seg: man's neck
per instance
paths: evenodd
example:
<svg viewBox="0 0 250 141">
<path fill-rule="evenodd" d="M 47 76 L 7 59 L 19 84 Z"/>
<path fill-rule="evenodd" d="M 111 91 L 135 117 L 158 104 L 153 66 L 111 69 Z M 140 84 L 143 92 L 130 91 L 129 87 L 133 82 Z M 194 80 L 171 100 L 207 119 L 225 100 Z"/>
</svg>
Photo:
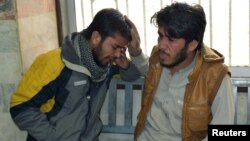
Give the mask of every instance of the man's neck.
<svg viewBox="0 0 250 141">
<path fill-rule="evenodd" d="M 177 72 L 185 68 L 191 64 L 193 60 L 193 58 L 194 60 L 196 55 L 194 54 L 196 53 L 188 55 L 186 59 L 184 61 L 177 65 L 171 68 L 170 69 L 171 74 L 172 76 Z"/>
</svg>

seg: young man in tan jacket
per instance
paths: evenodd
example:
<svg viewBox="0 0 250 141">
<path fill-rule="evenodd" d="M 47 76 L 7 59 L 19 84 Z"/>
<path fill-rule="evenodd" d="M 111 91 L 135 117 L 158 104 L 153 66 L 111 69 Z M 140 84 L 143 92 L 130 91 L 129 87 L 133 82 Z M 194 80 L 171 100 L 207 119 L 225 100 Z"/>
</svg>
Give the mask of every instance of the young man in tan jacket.
<svg viewBox="0 0 250 141">
<path fill-rule="evenodd" d="M 174 3 L 166 7 L 154 14 L 151 20 L 158 26 L 158 44 L 154 47 L 149 60 L 149 67 L 144 86 L 141 111 L 139 113 L 134 137 L 136 141 L 196 141 L 207 140 L 208 124 L 233 124 L 234 118 L 234 107 L 230 74 L 228 67 L 224 65 L 224 56 L 212 48 L 206 47 L 203 43 L 203 38 L 206 25 L 205 13 L 200 5 L 189 5 L 185 3 Z"/>
</svg>

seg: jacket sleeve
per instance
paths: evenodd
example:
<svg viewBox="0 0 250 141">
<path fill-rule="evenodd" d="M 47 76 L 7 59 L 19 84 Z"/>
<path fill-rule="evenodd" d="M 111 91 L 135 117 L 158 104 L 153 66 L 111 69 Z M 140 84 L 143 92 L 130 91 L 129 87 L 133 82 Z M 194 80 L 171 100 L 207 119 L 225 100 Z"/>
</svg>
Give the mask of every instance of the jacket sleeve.
<svg viewBox="0 0 250 141">
<path fill-rule="evenodd" d="M 54 81 L 61 71 L 63 67 L 63 63 L 59 61 L 55 62 L 56 59 L 50 57 L 58 57 L 59 50 L 55 50 L 46 54 L 43 54 L 36 58 L 36 59 L 28 71 L 24 75 L 21 80 L 15 92 L 12 94 L 10 102 L 10 113 L 13 120 L 18 127 L 22 130 L 26 130 L 31 136 L 35 135 L 36 140 L 45 140 L 47 136 L 52 132 L 53 128 L 50 124 L 45 113 L 51 109 L 47 107 L 52 107 L 53 103 L 49 100 L 54 96 L 56 90 L 55 81 Z M 43 105 L 47 105 L 44 108 Z"/>
<path fill-rule="evenodd" d="M 146 57 L 142 52 L 139 56 L 135 57 L 131 57 L 131 61 L 128 69 L 124 70 L 125 69 L 120 69 L 121 78 L 126 81 L 133 81 L 137 79 L 142 76 L 145 76 L 147 72 L 148 68 L 148 57 Z"/>
<path fill-rule="evenodd" d="M 142 53 L 140 55 L 135 57 L 131 56 L 129 57 L 131 57 L 131 61 L 139 71 L 141 74 L 141 75 L 145 76 L 148 70 L 149 65 L 148 61 L 149 57 Z"/>
<path fill-rule="evenodd" d="M 234 100 L 232 87 L 232 83 L 231 79 L 229 75 L 225 75 L 225 76 L 216 95 L 214 100 L 212 104 L 212 110 L 213 118 L 211 122 L 210 121 L 210 125 L 214 125 L 219 124 L 223 125 L 224 124 L 229 125 L 233 125 L 234 123 L 234 117 L 235 113 L 234 106 Z M 208 141 L 208 136 L 202 140 L 203 141 Z"/>
</svg>

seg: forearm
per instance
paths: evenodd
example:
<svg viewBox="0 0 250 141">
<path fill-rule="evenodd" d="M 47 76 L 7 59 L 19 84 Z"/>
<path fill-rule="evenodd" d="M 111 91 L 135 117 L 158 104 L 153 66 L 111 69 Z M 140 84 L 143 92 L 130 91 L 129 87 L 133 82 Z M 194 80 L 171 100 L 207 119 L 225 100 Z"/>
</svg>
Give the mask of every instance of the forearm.
<svg viewBox="0 0 250 141">
<path fill-rule="evenodd" d="M 120 69 L 120 73 L 121 79 L 122 79 L 126 81 L 133 81 L 137 79 L 142 76 L 141 72 L 139 70 L 132 62 L 130 62 L 129 67 L 126 69 Z"/>
<path fill-rule="evenodd" d="M 42 114 L 38 108 L 26 108 L 26 110 L 21 112 L 13 118 L 13 120 L 18 127 L 22 130 L 26 130 L 30 135 L 38 140 L 42 140 L 47 141 L 47 139 L 53 131 L 52 131 L 53 129 L 52 124 L 51 126 L 47 118 L 47 117 L 43 112 Z M 13 108 L 15 108 L 14 106 Z M 13 110 L 12 108 L 11 110 Z"/>
<path fill-rule="evenodd" d="M 135 57 L 131 56 L 130 55 L 131 59 L 131 62 L 137 67 L 141 74 L 141 75 L 145 76 L 148 70 L 148 65 L 149 67 L 148 62 L 148 58 L 145 54 L 141 53 L 141 54 Z"/>
</svg>

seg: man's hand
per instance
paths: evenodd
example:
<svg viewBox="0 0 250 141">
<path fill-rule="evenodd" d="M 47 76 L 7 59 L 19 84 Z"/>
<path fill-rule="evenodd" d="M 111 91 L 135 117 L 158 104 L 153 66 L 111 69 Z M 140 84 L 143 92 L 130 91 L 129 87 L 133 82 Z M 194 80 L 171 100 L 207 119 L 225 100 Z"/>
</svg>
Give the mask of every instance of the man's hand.
<svg viewBox="0 0 250 141">
<path fill-rule="evenodd" d="M 128 51 L 130 55 L 134 57 L 140 55 L 142 51 L 140 47 L 140 37 L 136 27 L 132 21 L 126 16 L 124 16 L 126 21 L 129 25 L 131 27 L 131 31 L 132 39 L 130 43 L 129 41 L 128 47 Z"/>
<path fill-rule="evenodd" d="M 128 69 L 129 65 L 129 61 L 126 56 L 125 52 L 122 52 L 120 57 L 115 59 L 116 60 L 114 60 L 117 65 L 123 69 Z"/>
</svg>

